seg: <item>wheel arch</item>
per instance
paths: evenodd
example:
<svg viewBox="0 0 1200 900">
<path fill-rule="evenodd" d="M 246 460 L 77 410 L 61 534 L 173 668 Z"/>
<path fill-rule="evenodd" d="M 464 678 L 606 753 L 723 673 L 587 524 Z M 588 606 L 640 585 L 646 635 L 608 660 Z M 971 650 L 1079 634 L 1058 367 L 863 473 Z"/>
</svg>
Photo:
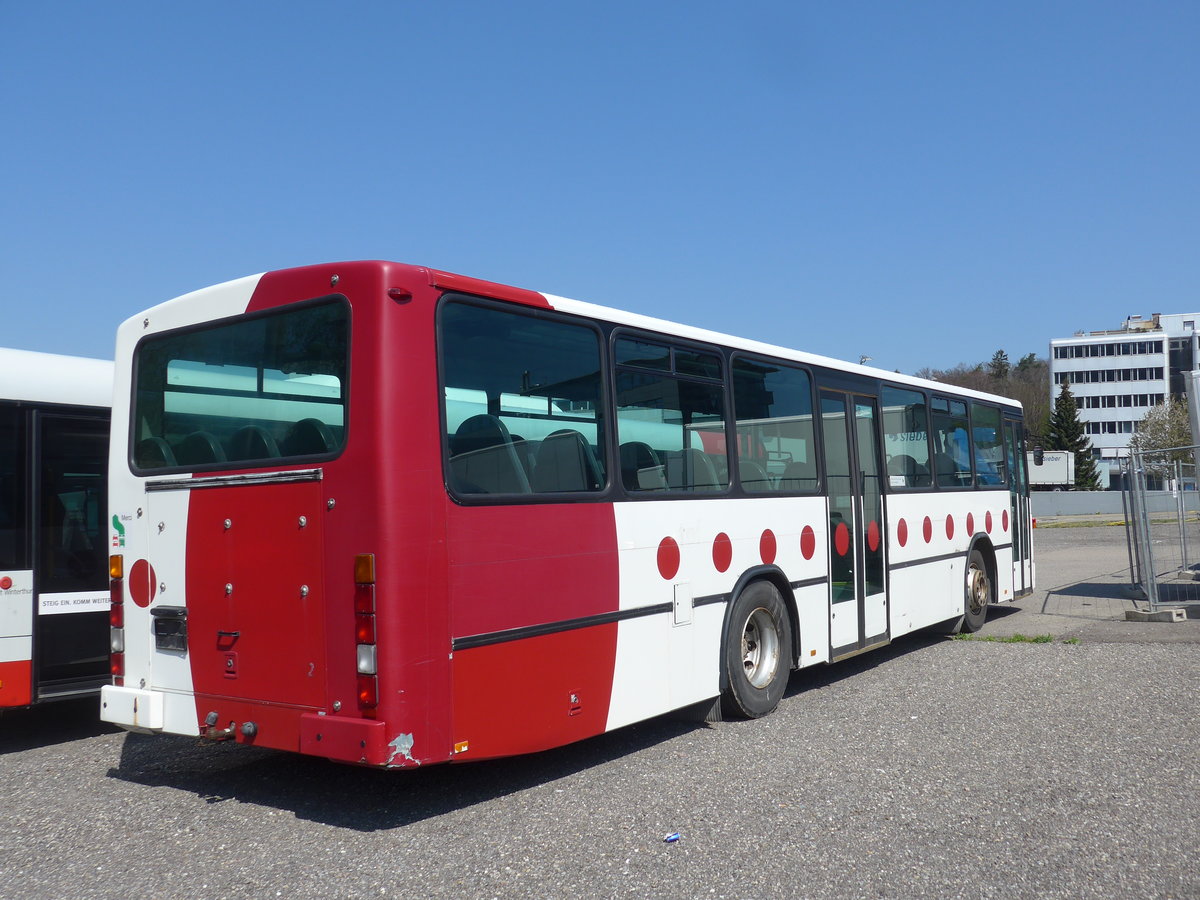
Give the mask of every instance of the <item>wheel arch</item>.
<svg viewBox="0 0 1200 900">
<path fill-rule="evenodd" d="M 789 669 L 794 670 L 797 664 L 800 644 L 800 633 L 798 611 L 795 596 L 790 583 L 783 571 L 776 565 L 761 565 L 745 570 L 738 579 L 730 593 L 726 606 L 721 631 L 719 647 L 723 649 L 726 645 L 731 619 L 731 614 L 737 597 L 752 584 L 759 581 L 769 582 L 778 590 L 786 608 L 789 620 L 788 624 L 792 640 Z M 723 665 L 719 665 L 719 689 L 724 692 L 729 686 L 728 678 Z"/>
</svg>

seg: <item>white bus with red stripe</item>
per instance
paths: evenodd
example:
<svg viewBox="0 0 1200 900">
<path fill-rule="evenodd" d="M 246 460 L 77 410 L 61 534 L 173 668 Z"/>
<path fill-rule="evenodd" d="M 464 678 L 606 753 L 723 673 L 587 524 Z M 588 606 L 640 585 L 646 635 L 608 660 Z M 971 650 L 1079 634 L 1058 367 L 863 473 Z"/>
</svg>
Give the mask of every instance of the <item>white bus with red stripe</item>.
<svg viewBox="0 0 1200 900">
<path fill-rule="evenodd" d="M 0 348 L 0 710 L 96 693 L 109 679 L 109 593 L 105 567 L 110 529 L 106 522 L 108 427 L 114 365 L 107 361 Z"/>
<path fill-rule="evenodd" d="M 206 736 L 380 767 L 494 758 L 554 747 L 677 709 L 755 717 L 775 709 L 793 669 L 837 661 L 928 626 L 977 629 L 991 603 L 1009 601 L 1033 589 L 1021 411 L 1012 401 L 540 293 L 393 262 L 354 262 L 278 271 L 223 284 L 168 301 L 119 328 L 110 475 L 112 516 L 124 524 L 125 546 L 111 558 L 114 680 L 102 693 L 102 718 L 134 731 Z"/>
</svg>

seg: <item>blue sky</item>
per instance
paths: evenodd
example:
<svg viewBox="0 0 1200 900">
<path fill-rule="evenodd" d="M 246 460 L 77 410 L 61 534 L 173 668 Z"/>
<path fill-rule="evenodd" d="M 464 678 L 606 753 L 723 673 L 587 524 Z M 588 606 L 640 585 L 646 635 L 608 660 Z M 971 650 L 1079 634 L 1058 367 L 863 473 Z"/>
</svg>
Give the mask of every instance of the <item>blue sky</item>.
<svg viewBox="0 0 1200 900">
<path fill-rule="evenodd" d="M 0 0 L 0 100 L 5 113 L 0 153 L 1 345 L 90 356 L 111 356 L 116 324 L 150 305 L 199 287 L 263 270 L 342 259 L 383 258 L 422 264 L 675 320 L 906 372 L 985 360 L 1001 347 L 1015 360 L 1077 330 L 1116 327 L 1127 315 L 1200 310 L 1200 115 L 1200 3 L 1021 2 L 529 2 L 34 3 Z"/>
</svg>

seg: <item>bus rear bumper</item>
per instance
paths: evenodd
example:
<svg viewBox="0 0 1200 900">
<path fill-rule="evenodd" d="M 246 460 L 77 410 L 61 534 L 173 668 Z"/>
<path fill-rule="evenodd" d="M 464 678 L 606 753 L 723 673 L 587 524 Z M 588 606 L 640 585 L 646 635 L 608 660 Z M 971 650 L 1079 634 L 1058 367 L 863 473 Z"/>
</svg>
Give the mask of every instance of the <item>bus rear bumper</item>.
<svg viewBox="0 0 1200 900">
<path fill-rule="evenodd" d="M 128 730 L 146 733 L 161 732 L 164 726 L 164 695 L 160 692 L 108 685 L 101 688 L 101 720 L 120 726 Z"/>
</svg>

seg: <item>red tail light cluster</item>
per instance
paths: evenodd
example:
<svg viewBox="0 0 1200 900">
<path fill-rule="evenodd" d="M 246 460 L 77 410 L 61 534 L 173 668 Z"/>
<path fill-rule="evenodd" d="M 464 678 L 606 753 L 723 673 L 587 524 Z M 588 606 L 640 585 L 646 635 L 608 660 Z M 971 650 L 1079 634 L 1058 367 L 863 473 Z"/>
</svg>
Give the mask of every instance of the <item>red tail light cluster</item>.
<svg viewBox="0 0 1200 900">
<path fill-rule="evenodd" d="M 375 608 L 375 554 L 359 554 L 355 559 L 355 595 L 354 604 L 357 674 L 356 691 L 358 708 L 365 718 L 374 718 L 378 700 L 377 642 Z"/>
<path fill-rule="evenodd" d="M 110 560 L 110 670 L 114 685 L 123 686 L 125 673 L 124 638 L 124 612 L 123 555 L 111 555 Z"/>
</svg>

